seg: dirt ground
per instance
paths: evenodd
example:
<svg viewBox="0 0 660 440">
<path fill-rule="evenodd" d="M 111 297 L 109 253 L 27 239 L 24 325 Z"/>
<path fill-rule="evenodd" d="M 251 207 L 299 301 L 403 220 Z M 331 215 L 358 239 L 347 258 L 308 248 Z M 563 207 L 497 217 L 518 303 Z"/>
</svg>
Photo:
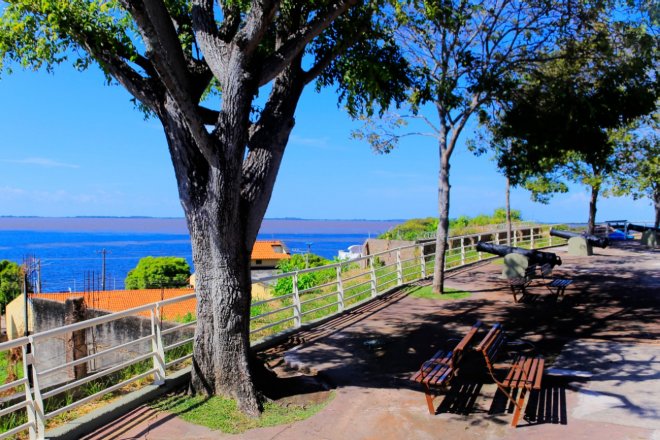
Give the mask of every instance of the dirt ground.
<svg viewBox="0 0 660 440">
<path fill-rule="evenodd" d="M 555 298 L 540 281 L 531 284 L 527 297 L 515 304 L 506 283 L 499 278 L 502 265 L 491 262 L 448 274 L 446 286 L 473 292 L 470 298 L 449 301 L 412 298 L 405 290 L 396 291 L 317 327 L 297 334 L 294 338 L 259 354 L 281 378 L 269 393 L 271 397 L 300 403 L 317 401 L 325 396 L 321 386 L 335 390 L 335 398 L 322 412 L 303 422 L 251 431 L 234 437 L 190 425 L 173 416 L 155 413 L 116 438 L 183 439 L 228 438 L 261 439 L 432 439 L 448 436 L 459 439 L 537 438 L 550 439 L 594 438 L 660 440 L 660 346 L 660 252 L 646 249 L 634 242 L 616 243 L 608 249 L 595 249 L 592 257 L 567 256 L 565 248 L 552 249 L 564 260 L 553 275 L 573 279 L 563 298 Z M 510 339 L 528 342 L 547 360 L 546 367 L 580 369 L 592 375 L 591 380 L 547 375 L 542 391 L 531 396 L 525 417 L 517 429 L 507 427 L 512 417 L 505 399 L 479 367 L 464 372 L 447 393 L 436 398 L 436 415 L 429 415 L 421 388 L 409 379 L 420 364 L 440 348 L 451 348 L 478 319 L 487 327 L 496 322 L 502 323 Z M 292 376 L 305 374 L 304 387 Z"/>
</svg>

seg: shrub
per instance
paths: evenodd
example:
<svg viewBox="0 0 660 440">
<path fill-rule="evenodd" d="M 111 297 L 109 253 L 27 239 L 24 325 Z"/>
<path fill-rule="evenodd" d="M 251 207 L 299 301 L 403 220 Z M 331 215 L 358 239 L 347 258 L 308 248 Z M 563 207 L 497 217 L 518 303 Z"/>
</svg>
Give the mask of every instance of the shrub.
<svg viewBox="0 0 660 440">
<path fill-rule="evenodd" d="M 148 257 L 141 258 L 136 267 L 129 272 L 125 280 L 125 285 L 126 289 L 137 289 L 184 287 L 188 285 L 188 280 L 190 276 L 190 266 L 184 258 L 174 257 Z"/>
<path fill-rule="evenodd" d="M 18 264 L 7 260 L 2 260 L 0 263 L 0 313 L 4 310 L 5 306 L 20 294 L 22 289 L 21 276 L 21 269 Z"/>
<path fill-rule="evenodd" d="M 300 255 L 302 254 L 295 254 L 290 259 L 281 261 L 278 266 L 279 273 L 284 273 L 297 271 L 302 269 L 322 266 L 331 264 L 331 261 L 314 254 Z M 301 291 L 327 282 L 336 276 L 336 272 L 334 268 L 301 274 L 298 277 L 298 287 Z M 293 291 L 292 277 L 285 277 L 278 280 L 273 291 L 275 296 L 281 296 L 289 294 Z"/>
</svg>

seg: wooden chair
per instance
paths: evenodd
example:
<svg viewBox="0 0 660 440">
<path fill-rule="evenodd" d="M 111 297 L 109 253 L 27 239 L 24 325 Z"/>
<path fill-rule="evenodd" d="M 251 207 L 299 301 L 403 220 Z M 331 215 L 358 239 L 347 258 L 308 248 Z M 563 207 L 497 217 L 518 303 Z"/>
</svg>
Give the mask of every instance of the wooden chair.
<svg viewBox="0 0 660 440">
<path fill-rule="evenodd" d="M 484 338 L 474 349 L 483 354 L 488 371 L 490 375 L 498 387 L 515 407 L 515 409 L 511 426 L 516 427 L 523 409 L 527 391 L 536 390 L 540 390 L 543 373 L 544 363 L 544 359 L 539 356 L 532 357 L 526 356 L 518 356 L 510 367 L 508 373 L 503 381 L 499 381 L 496 376 L 494 366 L 494 362 L 497 358 L 502 347 L 506 345 L 506 338 L 501 324 L 494 324 L 488 333 Z M 516 388 L 518 391 L 517 401 L 513 396 L 512 392 Z"/>
</svg>

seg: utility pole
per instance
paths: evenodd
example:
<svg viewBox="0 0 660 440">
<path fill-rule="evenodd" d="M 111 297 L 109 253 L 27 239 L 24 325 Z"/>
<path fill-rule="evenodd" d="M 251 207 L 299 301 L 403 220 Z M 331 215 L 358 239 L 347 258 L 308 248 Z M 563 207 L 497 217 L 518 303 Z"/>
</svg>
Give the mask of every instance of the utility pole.
<svg viewBox="0 0 660 440">
<path fill-rule="evenodd" d="M 104 248 L 100 251 L 96 251 L 102 255 L 102 266 L 101 285 L 101 290 L 104 291 L 106 290 L 106 254 L 111 253 Z"/>
<path fill-rule="evenodd" d="M 305 268 L 307 269 L 309 266 L 309 259 L 311 252 L 311 245 L 314 243 L 308 242 L 306 243 L 307 247 L 307 252 L 305 255 Z"/>
<path fill-rule="evenodd" d="M 42 292 L 41 279 L 41 259 L 37 259 L 39 260 L 36 260 L 37 266 L 37 276 L 36 291 L 37 293 L 41 293 Z"/>
</svg>

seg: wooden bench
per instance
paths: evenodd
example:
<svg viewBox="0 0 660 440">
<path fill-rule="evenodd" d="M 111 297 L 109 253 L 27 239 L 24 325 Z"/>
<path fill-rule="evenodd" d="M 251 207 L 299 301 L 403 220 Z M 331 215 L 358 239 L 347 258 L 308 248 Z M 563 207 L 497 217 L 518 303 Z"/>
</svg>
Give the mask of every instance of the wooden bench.
<svg viewBox="0 0 660 440">
<path fill-rule="evenodd" d="M 523 276 L 511 278 L 508 279 L 509 284 L 514 298 L 514 302 L 518 303 L 517 293 L 519 292 L 523 295 L 525 295 L 527 286 L 535 279 L 537 278 L 536 274 L 537 266 L 535 265 L 531 265 L 526 268 Z"/>
<path fill-rule="evenodd" d="M 513 403 L 515 409 L 511 426 L 516 427 L 518 423 L 524 404 L 525 398 L 527 391 L 536 390 L 540 390 L 543 375 L 544 359 L 539 356 L 532 357 L 528 356 L 518 356 L 513 362 L 503 381 L 499 381 L 496 376 L 494 369 L 494 362 L 497 358 L 502 347 L 506 345 L 506 340 L 503 328 L 501 324 L 494 324 L 488 333 L 484 338 L 474 349 L 483 354 L 488 371 L 498 388 L 505 394 L 509 401 Z M 511 395 L 514 389 L 518 390 L 517 400 Z"/>
<path fill-rule="evenodd" d="M 463 358 L 463 353 L 471 344 L 481 325 L 481 321 L 477 321 L 452 351 L 441 350 L 437 352 L 428 360 L 423 363 L 418 371 L 410 379 L 424 385 L 426 400 L 428 408 L 430 414 L 435 414 L 435 408 L 433 404 L 433 396 L 431 392 L 432 387 L 447 389 L 450 385 L 451 381 L 458 371 Z"/>
<path fill-rule="evenodd" d="M 545 286 L 550 292 L 554 294 L 558 297 L 563 295 L 566 289 L 573 281 L 569 279 L 563 278 L 552 277 L 552 266 L 546 263 L 540 267 L 540 277 L 546 280 L 551 280 Z"/>
</svg>

